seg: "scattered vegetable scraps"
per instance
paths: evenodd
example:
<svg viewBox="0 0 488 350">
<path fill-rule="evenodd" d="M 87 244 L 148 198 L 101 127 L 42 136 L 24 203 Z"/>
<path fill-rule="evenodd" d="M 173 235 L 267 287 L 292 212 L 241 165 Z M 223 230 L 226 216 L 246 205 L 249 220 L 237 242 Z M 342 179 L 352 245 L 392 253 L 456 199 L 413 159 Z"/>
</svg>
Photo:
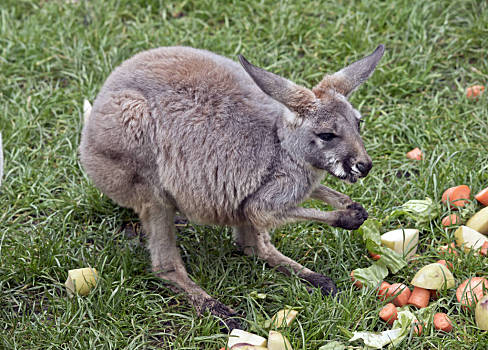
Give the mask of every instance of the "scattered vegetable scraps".
<svg viewBox="0 0 488 350">
<path fill-rule="evenodd" d="M 399 254 L 389 248 L 383 247 L 381 244 L 381 239 L 380 232 L 381 224 L 379 221 L 372 219 L 368 219 L 363 224 L 358 231 L 362 237 L 366 245 L 366 247 L 370 252 L 381 255 L 381 258 L 373 263 L 370 267 L 354 270 L 354 279 L 369 287 L 375 287 L 381 283 L 388 274 L 389 269 L 391 273 L 395 273 L 407 265 L 407 261 Z"/>
</svg>

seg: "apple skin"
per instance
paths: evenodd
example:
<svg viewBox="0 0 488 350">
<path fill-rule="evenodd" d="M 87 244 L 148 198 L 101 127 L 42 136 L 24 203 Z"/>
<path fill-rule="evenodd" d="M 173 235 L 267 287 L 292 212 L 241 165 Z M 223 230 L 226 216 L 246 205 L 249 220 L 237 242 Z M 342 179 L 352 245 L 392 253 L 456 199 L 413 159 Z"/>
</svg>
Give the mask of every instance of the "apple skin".
<svg viewBox="0 0 488 350">
<path fill-rule="evenodd" d="M 479 328 L 483 330 L 488 330 L 488 295 L 484 295 L 478 302 L 475 309 L 475 317 L 476 323 Z"/>
</svg>

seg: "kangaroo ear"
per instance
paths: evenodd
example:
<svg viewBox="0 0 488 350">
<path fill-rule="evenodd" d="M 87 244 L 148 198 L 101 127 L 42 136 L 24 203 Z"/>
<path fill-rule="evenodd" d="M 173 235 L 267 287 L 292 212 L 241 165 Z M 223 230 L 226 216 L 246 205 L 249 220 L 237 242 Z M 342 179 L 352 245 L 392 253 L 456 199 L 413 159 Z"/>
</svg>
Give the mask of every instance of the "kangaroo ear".
<svg viewBox="0 0 488 350">
<path fill-rule="evenodd" d="M 274 99 L 281 103 L 300 116 L 304 116 L 307 112 L 314 108 L 316 101 L 316 97 L 312 91 L 304 87 L 298 85 L 284 78 L 253 65 L 249 62 L 241 55 L 239 55 L 239 60 L 242 66 L 262 91 Z"/>
<path fill-rule="evenodd" d="M 325 95 L 328 89 L 333 89 L 347 97 L 365 81 L 371 76 L 374 70 L 385 51 L 384 45 L 380 44 L 373 53 L 353 63 L 339 71 L 331 75 L 326 75 L 320 83 L 315 87 L 313 89 L 314 94 L 319 98 Z"/>
</svg>

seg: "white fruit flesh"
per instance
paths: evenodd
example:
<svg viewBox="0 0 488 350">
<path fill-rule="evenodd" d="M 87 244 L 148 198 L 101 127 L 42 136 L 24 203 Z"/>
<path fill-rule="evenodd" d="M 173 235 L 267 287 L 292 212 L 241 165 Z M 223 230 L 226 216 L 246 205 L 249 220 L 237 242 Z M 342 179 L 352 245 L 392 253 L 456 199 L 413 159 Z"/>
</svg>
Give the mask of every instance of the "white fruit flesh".
<svg viewBox="0 0 488 350">
<path fill-rule="evenodd" d="M 234 345 L 241 344 L 266 347 L 267 341 L 265 338 L 239 329 L 233 329 L 230 334 L 228 339 L 227 348 L 231 349 Z"/>
<path fill-rule="evenodd" d="M 269 332 L 268 341 L 268 350 L 293 350 L 289 341 L 289 340 L 280 333 L 275 331 L 271 331 Z"/>
<path fill-rule="evenodd" d="M 266 322 L 265 327 L 266 328 L 273 328 L 288 327 L 295 319 L 298 313 L 298 311 L 290 309 L 282 309 L 277 312 L 270 320 Z"/>
<path fill-rule="evenodd" d="M 476 323 L 479 328 L 483 330 L 488 330 L 488 295 L 484 295 L 478 302 L 476 306 L 475 313 L 475 317 Z"/>
<path fill-rule="evenodd" d="M 268 348 L 266 347 L 251 345 L 247 343 L 239 343 L 234 345 L 229 349 L 232 350 L 267 350 Z"/>
<path fill-rule="evenodd" d="M 470 227 L 464 226 L 460 226 L 455 233 L 455 237 L 457 245 L 464 248 L 465 251 L 468 251 L 472 249 L 476 250 L 481 248 L 484 242 L 488 242 L 488 238 L 482 234 Z"/>
<path fill-rule="evenodd" d="M 450 288 L 454 287 L 455 283 L 454 277 L 447 267 L 441 264 L 437 263 L 433 263 L 425 266 L 418 271 L 412 280 L 411 284 L 417 287 L 433 290 L 437 290 L 443 288 Z"/>
<path fill-rule="evenodd" d="M 487 235 L 488 235 L 488 207 L 485 207 L 476 213 L 470 218 L 466 224 L 466 226 L 471 228 L 482 234 Z"/>
<path fill-rule="evenodd" d="M 381 236 L 381 244 L 408 258 L 412 256 L 416 253 L 418 244 L 419 236 L 419 230 L 415 229 L 397 229 L 386 233 Z"/>
<path fill-rule="evenodd" d="M 96 285 L 96 282 L 98 278 L 98 274 L 95 268 L 81 268 L 81 269 L 68 270 L 68 278 L 65 284 L 66 288 L 70 297 L 76 294 L 83 296 L 87 295 Z"/>
</svg>

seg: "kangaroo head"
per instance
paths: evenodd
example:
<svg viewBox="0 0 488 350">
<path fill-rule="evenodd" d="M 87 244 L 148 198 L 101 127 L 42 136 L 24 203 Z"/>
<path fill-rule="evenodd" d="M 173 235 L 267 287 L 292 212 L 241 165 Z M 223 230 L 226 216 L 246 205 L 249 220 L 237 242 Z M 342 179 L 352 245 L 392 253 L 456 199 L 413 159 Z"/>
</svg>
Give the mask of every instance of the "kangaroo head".
<svg viewBox="0 0 488 350">
<path fill-rule="evenodd" d="M 239 56 L 239 60 L 244 68 L 261 90 L 285 106 L 282 122 L 278 131 L 282 146 L 286 148 L 296 159 L 304 161 L 316 169 L 325 170 L 338 178 L 352 182 L 356 182 L 358 178 L 366 176 L 372 167 L 372 161 L 366 151 L 360 135 L 360 129 L 361 115 L 355 110 L 346 98 L 371 75 L 384 52 L 384 45 L 379 45 L 377 49 L 370 55 L 331 75 L 326 75 L 320 83 L 311 90 L 296 84 L 286 79 L 250 64 L 243 56 Z"/>
</svg>

